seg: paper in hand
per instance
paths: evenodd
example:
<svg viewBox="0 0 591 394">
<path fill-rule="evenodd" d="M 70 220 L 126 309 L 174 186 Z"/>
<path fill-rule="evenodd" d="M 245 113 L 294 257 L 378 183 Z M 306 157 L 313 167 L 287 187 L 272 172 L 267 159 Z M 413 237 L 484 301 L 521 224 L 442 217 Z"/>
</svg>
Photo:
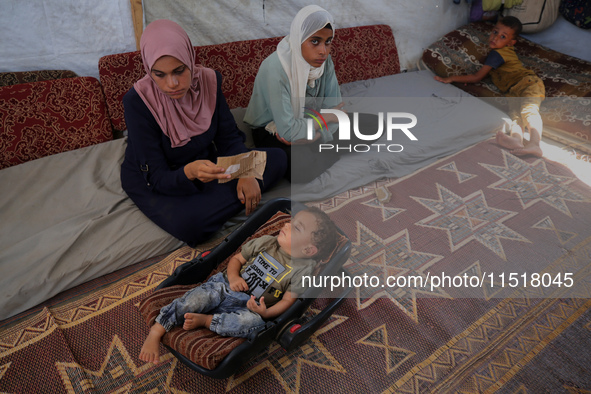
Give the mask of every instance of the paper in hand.
<svg viewBox="0 0 591 394">
<path fill-rule="evenodd" d="M 231 178 L 227 179 L 219 179 L 219 183 L 224 183 L 236 178 L 253 177 L 257 179 L 263 179 L 263 175 L 265 168 L 267 155 L 265 151 L 258 151 L 254 150 L 249 152 L 243 153 L 238 155 L 222 157 L 218 157 L 217 165 L 226 169 L 225 174 L 231 174 Z"/>
</svg>

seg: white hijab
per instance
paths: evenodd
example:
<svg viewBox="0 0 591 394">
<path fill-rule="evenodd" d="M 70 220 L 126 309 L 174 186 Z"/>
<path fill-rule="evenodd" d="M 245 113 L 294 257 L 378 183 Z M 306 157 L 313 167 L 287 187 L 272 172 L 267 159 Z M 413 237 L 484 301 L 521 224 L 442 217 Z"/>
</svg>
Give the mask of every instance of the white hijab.
<svg viewBox="0 0 591 394">
<path fill-rule="evenodd" d="M 315 80 L 321 77 L 324 71 L 325 63 L 320 67 L 313 67 L 302 57 L 301 47 L 302 43 L 315 33 L 330 23 L 334 33 L 334 22 L 332 16 L 324 9 L 316 5 L 310 5 L 301 9 L 297 14 L 292 22 L 289 35 L 285 36 L 278 45 L 277 50 L 278 56 L 290 82 L 291 94 L 291 102 L 294 115 L 297 119 L 303 117 L 303 109 L 305 104 L 306 86 L 314 87 Z"/>
</svg>

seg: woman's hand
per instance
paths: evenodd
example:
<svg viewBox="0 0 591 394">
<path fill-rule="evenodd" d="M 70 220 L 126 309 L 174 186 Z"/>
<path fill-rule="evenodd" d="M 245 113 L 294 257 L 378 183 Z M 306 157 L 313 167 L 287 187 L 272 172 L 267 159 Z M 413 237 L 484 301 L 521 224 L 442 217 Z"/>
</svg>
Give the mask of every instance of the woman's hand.
<svg viewBox="0 0 591 394">
<path fill-rule="evenodd" d="M 208 160 L 196 160 L 184 166 L 184 171 L 188 179 L 193 180 L 197 179 L 202 182 L 206 183 L 214 180 L 223 179 L 227 179 L 231 178 L 231 174 L 224 174 L 225 170 L 223 167 L 220 167 Z"/>
<path fill-rule="evenodd" d="M 338 123 L 338 119 L 336 115 L 331 113 L 329 114 L 324 114 L 323 116 L 326 122 L 329 123 Z M 335 106 L 330 109 L 333 109 L 339 110 L 345 113 L 348 113 L 343 109 L 346 103 L 342 102 Z"/>
<path fill-rule="evenodd" d="M 315 135 L 313 140 L 303 139 L 296 140 L 288 144 L 293 145 L 302 145 L 311 143 L 321 138 L 321 136 L 320 132 L 315 132 Z"/>
<path fill-rule="evenodd" d="M 256 208 L 260 202 L 261 196 L 261 192 L 259 184 L 257 180 L 253 177 L 246 178 L 239 178 L 237 186 L 237 195 L 242 204 L 246 205 L 245 206 L 246 215 L 250 215 Z"/>
<path fill-rule="evenodd" d="M 315 141 L 321 137 L 321 135 L 319 132 L 315 132 L 315 136 L 313 140 L 304 139 L 296 140 L 292 142 L 291 142 L 276 134 L 276 138 L 281 142 L 284 144 L 289 146 L 294 145 L 301 145 L 310 143 Z"/>
<path fill-rule="evenodd" d="M 275 135 L 278 140 L 279 141 L 284 144 L 290 146 L 292 145 L 292 143 L 279 135 L 277 132 Z"/>
</svg>

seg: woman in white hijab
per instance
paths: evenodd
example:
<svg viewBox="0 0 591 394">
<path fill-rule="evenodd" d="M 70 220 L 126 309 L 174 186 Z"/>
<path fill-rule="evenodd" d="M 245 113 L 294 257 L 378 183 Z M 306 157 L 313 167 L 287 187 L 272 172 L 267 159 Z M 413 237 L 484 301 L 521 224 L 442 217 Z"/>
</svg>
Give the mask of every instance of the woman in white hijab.
<svg viewBox="0 0 591 394">
<path fill-rule="evenodd" d="M 313 113 L 321 108 L 342 108 L 341 94 L 330 53 L 331 46 L 334 35 L 334 20 L 327 11 L 317 5 L 310 5 L 301 9 L 292 22 L 289 34 L 279 43 L 276 51 L 263 61 L 256 77 L 252 96 L 243 121 L 253 128 L 253 137 L 257 147 L 282 147 L 287 153 L 293 167 L 286 172 L 294 183 L 306 182 L 313 179 L 337 161 L 339 156 L 326 152 L 318 154 L 318 143 L 332 140 L 332 133 L 337 130 L 338 120 L 334 114 L 323 114 L 326 126 L 313 122 L 316 133 L 313 140 L 307 140 L 308 121 L 304 115 Z M 292 148 L 296 150 L 297 163 L 291 161 Z"/>
</svg>

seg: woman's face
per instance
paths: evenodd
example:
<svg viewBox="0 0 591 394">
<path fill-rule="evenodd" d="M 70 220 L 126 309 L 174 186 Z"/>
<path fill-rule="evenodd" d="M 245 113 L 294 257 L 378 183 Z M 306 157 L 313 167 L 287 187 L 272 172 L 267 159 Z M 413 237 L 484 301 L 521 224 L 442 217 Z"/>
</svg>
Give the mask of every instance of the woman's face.
<svg viewBox="0 0 591 394">
<path fill-rule="evenodd" d="M 324 28 L 316 32 L 302 43 L 301 48 L 302 56 L 311 67 L 320 67 L 326 60 L 330 52 L 333 35 L 333 31 L 328 28 Z"/>
<path fill-rule="evenodd" d="M 174 99 L 180 99 L 187 93 L 191 85 L 192 79 L 191 73 L 189 68 L 175 57 L 166 55 L 159 58 L 152 67 L 151 72 L 152 79 L 154 80 L 160 90 L 171 98 Z"/>
</svg>

